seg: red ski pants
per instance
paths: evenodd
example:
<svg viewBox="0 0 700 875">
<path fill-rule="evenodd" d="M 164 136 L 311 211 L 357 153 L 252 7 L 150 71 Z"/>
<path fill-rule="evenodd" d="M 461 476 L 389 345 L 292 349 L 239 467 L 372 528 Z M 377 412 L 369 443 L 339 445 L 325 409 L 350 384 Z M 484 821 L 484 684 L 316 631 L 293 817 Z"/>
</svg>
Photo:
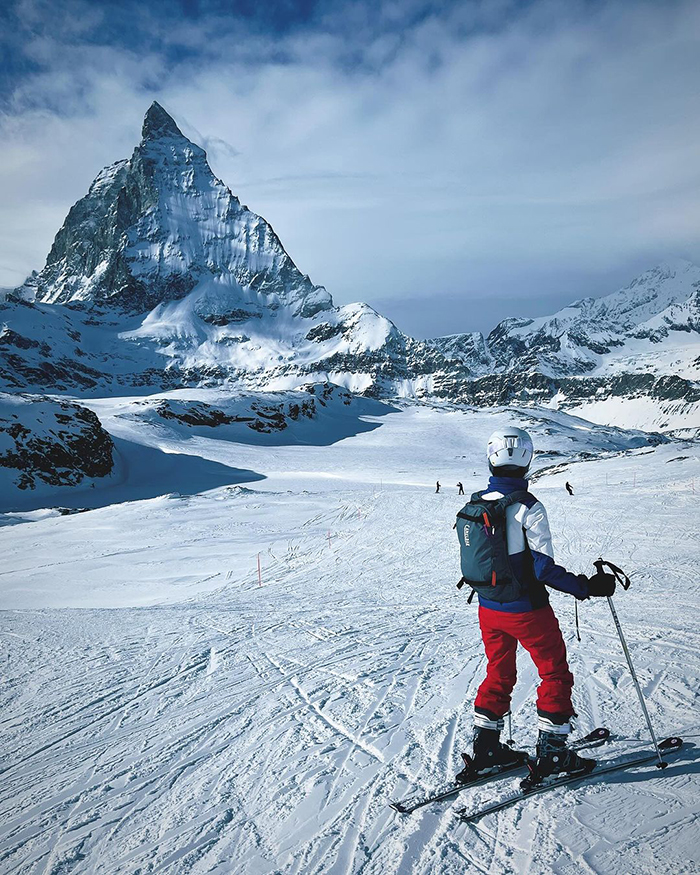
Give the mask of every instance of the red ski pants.
<svg viewBox="0 0 700 875">
<path fill-rule="evenodd" d="M 555 614 L 549 605 L 537 610 L 521 613 L 509 613 L 479 607 L 479 622 L 488 662 L 486 679 L 480 685 L 475 702 L 475 707 L 486 710 L 499 717 L 507 713 L 510 707 L 511 694 L 516 681 L 516 651 L 518 642 L 528 651 L 536 666 L 541 680 L 537 695 L 537 710 L 546 714 L 557 714 L 566 717 L 573 715 L 571 692 L 574 680 L 567 663 L 565 646 Z"/>
</svg>

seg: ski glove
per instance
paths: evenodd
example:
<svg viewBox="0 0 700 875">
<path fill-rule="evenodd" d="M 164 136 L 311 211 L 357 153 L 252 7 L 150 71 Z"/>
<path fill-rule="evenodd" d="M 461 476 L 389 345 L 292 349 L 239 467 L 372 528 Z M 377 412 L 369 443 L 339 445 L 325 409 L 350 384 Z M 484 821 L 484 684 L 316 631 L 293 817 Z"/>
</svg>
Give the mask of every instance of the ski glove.
<svg viewBox="0 0 700 875">
<path fill-rule="evenodd" d="M 616 578 L 611 574 L 603 572 L 598 572 L 588 579 L 588 592 L 590 597 L 604 597 L 613 595 L 616 587 Z"/>
</svg>

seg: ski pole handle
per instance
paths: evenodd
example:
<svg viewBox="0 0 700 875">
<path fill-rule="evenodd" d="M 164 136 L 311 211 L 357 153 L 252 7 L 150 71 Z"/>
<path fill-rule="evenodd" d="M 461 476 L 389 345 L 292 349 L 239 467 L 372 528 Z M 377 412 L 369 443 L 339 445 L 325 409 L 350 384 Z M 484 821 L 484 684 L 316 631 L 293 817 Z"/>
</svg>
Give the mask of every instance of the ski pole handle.
<svg viewBox="0 0 700 875">
<path fill-rule="evenodd" d="M 626 573 L 612 562 L 600 558 L 593 563 L 598 573 L 604 573 L 604 567 L 607 567 L 615 578 L 616 582 L 620 584 L 624 590 L 629 589 L 631 582 Z"/>
</svg>

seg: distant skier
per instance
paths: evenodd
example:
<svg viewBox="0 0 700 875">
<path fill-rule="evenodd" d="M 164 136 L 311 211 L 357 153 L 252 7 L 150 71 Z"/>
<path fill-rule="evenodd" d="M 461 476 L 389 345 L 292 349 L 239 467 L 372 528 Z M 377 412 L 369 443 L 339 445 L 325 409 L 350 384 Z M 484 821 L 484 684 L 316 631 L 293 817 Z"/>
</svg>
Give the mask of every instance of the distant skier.
<svg viewBox="0 0 700 875">
<path fill-rule="evenodd" d="M 519 642 L 530 653 L 541 679 L 537 695 L 538 730 L 537 755 L 532 771 L 535 781 L 556 773 L 586 774 L 596 763 L 583 758 L 566 746 L 573 709 L 571 695 L 574 680 L 567 663 L 565 644 L 547 594 L 546 585 L 580 599 L 614 594 L 615 579 L 611 574 L 597 573 L 591 578 L 571 573 L 554 563 L 550 529 L 544 505 L 528 492 L 526 476 L 534 453 L 530 435 L 518 428 L 508 428 L 490 435 L 487 454 L 491 474 L 488 489 L 474 494 L 456 520 L 461 550 L 463 583 L 471 583 L 479 597 L 479 621 L 487 658 L 486 677 L 479 688 L 474 705 L 473 759 L 465 755 L 465 768 L 457 778 L 466 781 L 476 774 L 524 762 L 527 755 L 500 742 L 500 734 L 510 707 L 512 691 L 516 681 L 516 650 Z M 486 556 L 489 567 L 485 575 L 480 573 Z"/>
<path fill-rule="evenodd" d="M 462 483 L 460 481 L 456 484 L 458 488 L 458 495 L 464 495 L 464 488 Z"/>
<path fill-rule="evenodd" d="M 565 483 L 565 487 L 569 495 L 573 496 L 574 492 L 573 488 L 569 482 L 568 481 Z"/>
<path fill-rule="evenodd" d="M 439 481 L 437 481 L 436 484 L 436 494 L 440 492 L 441 485 Z"/>
</svg>

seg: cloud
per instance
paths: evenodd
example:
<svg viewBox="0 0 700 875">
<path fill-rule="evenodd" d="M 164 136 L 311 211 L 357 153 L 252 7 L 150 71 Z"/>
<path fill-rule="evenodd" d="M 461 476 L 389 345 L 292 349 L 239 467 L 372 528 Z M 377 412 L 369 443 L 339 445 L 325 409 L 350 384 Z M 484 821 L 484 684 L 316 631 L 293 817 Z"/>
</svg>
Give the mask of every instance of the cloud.
<svg viewBox="0 0 700 875">
<path fill-rule="evenodd" d="M 54 4 L 25 0 L 12 9 L 24 54 L 20 75 L 11 74 L 0 124 L 2 143 L 0 222 L 0 286 L 17 282 L 23 272 L 41 265 L 62 218 L 102 166 L 129 154 L 138 139 L 141 116 L 154 97 L 171 111 L 186 134 L 206 146 L 214 171 L 252 208 L 270 221 L 299 267 L 340 300 L 415 301 L 415 313 L 431 306 L 446 331 L 454 331 L 454 300 L 464 300 L 460 329 L 471 330 L 470 315 L 488 299 L 494 319 L 507 315 L 521 298 L 521 312 L 606 289 L 604 283 L 672 254 L 700 259 L 700 166 L 697 161 L 700 10 L 695 2 L 527 2 L 306 4 L 295 16 L 293 3 L 250 4 L 267 12 L 232 17 L 220 3 L 189 3 L 176 18 L 156 4 Z"/>
</svg>

